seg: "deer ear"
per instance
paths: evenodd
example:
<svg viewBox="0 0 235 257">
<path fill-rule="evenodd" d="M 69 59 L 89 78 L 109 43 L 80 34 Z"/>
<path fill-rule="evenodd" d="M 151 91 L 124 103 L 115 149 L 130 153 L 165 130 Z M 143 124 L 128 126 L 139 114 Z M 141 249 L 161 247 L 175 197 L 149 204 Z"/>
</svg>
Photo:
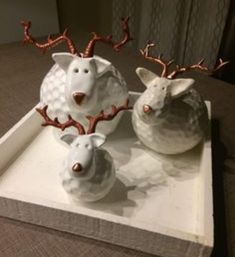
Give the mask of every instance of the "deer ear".
<svg viewBox="0 0 235 257">
<path fill-rule="evenodd" d="M 139 66 L 136 70 L 136 72 L 138 76 L 142 82 L 147 88 L 153 80 L 157 77 L 159 77 L 158 75 L 144 68 L 140 67 Z"/>
<path fill-rule="evenodd" d="M 100 145 L 104 144 L 105 140 L 106 140 L 106 136 L 100 133 L 92 133 L 94 134 L 90 134 L 90 139 L 91 137 L 94 146 L 97 147 L 102 146 Z"/>
<path fill-rule="evenodd" d="M 188 92 L 192 87 L 195 81 L 192 79 L 174 79 L 173 81 L 172 79 L 171 89 L 170 87 L 171 96 L 174 98 L 176 98 Z"/>
<path fill-rule="evenodd" d="M 70 134 L 65 134 L 61 136 L 60 139 L 69 145 L 71 145 L 73 141 L 77 138 L 77 136 Z"/>
<path fill-rule="evenodd" d="M 65 71 L 67 71 L 68 68 L 71 62 L 74 58 L 74 55 L 70 53 L 55 53 L 51 55 L 53 56 L 52 57 L 55 62 L 59 65 L 59 67 Z"/>
<path fill-rule="evenodd" d="M 104 72 L 110 68 L 111 64 L 110 62 L 104 59 L 97 56 L 94 56 L 94 57 L 91 61 L 95 63 L 97 73 L 99 76 L 103 74 Z"/>
</svg>

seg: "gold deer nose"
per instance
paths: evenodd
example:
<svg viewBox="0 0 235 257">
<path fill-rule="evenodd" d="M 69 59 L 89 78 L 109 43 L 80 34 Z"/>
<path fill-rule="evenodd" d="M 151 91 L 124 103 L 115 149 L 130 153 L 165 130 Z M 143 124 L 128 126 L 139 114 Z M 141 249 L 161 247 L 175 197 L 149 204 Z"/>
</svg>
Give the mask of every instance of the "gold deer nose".
<svg viewBox="0 0 235 257">
<path fill-rule="evenodd" d="M 75 163 L 72 168 L 72 169 L 74 172 L 78 172 L 82 171 L 82 165 L 79 163 Z"/>
<path fill-rule="evenodd" d="M 152 110 L 152 109 L 149 105 L 145 104 L 143 107 L 143 112 L 147 114 L 151 112 Z"/>
<path fill-rule="evenodd" d="M 76 103 L 79 105 L 81 104 L 83 100 L 86 95 L 83 93 L 79 92 L 75 92 L 74 94 L 73 92 L 73 97 Z"/>
</svg>

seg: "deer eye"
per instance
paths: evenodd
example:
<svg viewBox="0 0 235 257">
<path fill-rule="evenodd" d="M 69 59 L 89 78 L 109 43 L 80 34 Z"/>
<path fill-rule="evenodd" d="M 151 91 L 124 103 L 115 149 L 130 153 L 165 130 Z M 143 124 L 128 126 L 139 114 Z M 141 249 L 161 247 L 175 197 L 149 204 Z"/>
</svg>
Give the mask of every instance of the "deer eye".
<svg viewBox="0 0 235 257">
<path fill-rule="evenodd" d="M 90 144 L 85 144 L 85 147 L 89 150 L 93 149 L 92 148 Z"/>
<path fill-rule="evenodd" d="M 162 87 L 162 90 L 165 90 L 166 88 L 167 87 Z"/>
<path fill-rule="evenodd" d="M 79 71 L 79 69 L 78 68 L 74 68 L 73 72 L 74 70 L 74 73 L 78 73 Z"/>
<path fill-rule="evenodd" d="M 84 73 L 88 73 L 90 71 L 88 69 L 84 69 Z"/>
<path fill-rule="evenodd" d="M 76 147 L 80 147 L 80 143 L 78 143 L 77 142 Z"/>
</svg>

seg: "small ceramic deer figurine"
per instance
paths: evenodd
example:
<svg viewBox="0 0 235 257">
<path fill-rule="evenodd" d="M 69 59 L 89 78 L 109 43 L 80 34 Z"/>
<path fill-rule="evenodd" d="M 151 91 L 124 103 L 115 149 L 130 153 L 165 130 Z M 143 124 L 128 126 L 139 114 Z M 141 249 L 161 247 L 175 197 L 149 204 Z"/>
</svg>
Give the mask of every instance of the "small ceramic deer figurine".
<svg viewBox="0 0 235 257">
<path fill-rule="evenodd" d="M 52 40 L 50 36 L 45 44 L 38 43 L 29 33 L 31 22 L 22 22 L 24 29 L 24 42 L 32 44 L 44 51 L 53 47 L 62 42 L 66 43 L 70 52 L 57 53 L 51 54 L 56 64 L 51 69 L 45 77 L 41 85 L 40 98 L 43 105 L 48 105 L 48 114 L 53 117 L 57 117 L 61 120 L 66 120 L 68 114 L 81 121 L 87 126 L 84 116 L 89 115 L 94 115 L 102 110 L 108 111 L 111 104 L 120 105 L 128 98 L 128 92 L 125 80 L 117 69 L 108 61 L 94 54 L 95 43 L 101 42 L 111 46 L 114 50 L 118 51 L 131 39 L 128 24 L 128 18 L 121 19 L 124 34 L 123 39 L 118 42 L 114 42 L 111 35 L 104 37 L 97 35 L 94 31 L 92 34 L 93 36 L 87 45 L 83 53 L 79 52 L 74 45 L 73 41 L 67 36 L 67 30 L 60 36 Z M 109 134 L 114 130 L 118 123 L 122 115 L 117 115 L 119 116 L 108 124 L 103 123 L 96 129 L 104 134 Z"/>
<path fill-rule="evenodd" d="M 203 138 L 207 129 L 208 119 L 207 108 L 202 98 L 196 90 L 192 88 L 194 81 L 193 79 L 172 79 L 177 75 L 187 70 L 197 69 L 209 72 L 208 68 L 202 66 L 203 60 L 196 64 L 186 67 L 178 67 L 169 74 L 168 68 L 174 61 L 165 62 L 161 57 L 151 57 L 149 54 L 149 48 L 154 45 L 149 43 L 144 50 L 141 50 L 141 54 L 147 59 L 161 65 L 163 69 L 161 77 L 144 68 L 137 68 L 136 73 L 147 88 L 137 101 L 134 106 L 132 118 L 133 127 L 138 137 L 142 143 L 154 151 L 165 154 L 176 154 L 184 152 L 196 146 Z M 228 62 L 223 62 L 220 58 L 220 64 L 213 70 L 216 71 L 223 67 Z"/>
<path fill-rule="evenodd" d="M 53 120 L 47 115 L 47 106 L 41 109 L 37 109 L 46 122 L 41 125 L 46 126 L 52 126 L 64 130 L 72 126 L 78 130 L 79 135 L 65 134 L 61 136 L 61 139 L 69 145 L 69 152 L 64 164 L 64 167 L 60 175 L 64 189 L 68 193 L 76 200 L 87 202 L 97 201 L 105 196 L 110 190 L 112 188 L 115 181 L 115 169 L 111 155 L 105 150 L 101 148 L 102 144 L 105 142 L 106 136 L 95 132 L 98 122 L 103 121 L 111 120 L 121 111 L 131 109 L 128 105 L 128 100 L 121 107 L 112 106 L 112 112 L 106 115 L 103 111 L 93 116 L 88 116 L 89 125 L 86 133 L 83 125 L 69 116 L 67 121 L 61 124 L 57 118 Z"/>
</svg>

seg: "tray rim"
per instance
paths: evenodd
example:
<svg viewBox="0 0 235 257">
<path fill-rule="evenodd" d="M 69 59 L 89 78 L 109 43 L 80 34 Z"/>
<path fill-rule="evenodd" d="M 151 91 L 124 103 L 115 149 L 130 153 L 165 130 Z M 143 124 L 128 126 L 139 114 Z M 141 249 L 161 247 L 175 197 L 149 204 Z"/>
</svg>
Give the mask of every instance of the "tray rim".
<svg viewBox="0 0 235 257">
<path fill-rule="evenodd" d="M 167 230 L 159 235 L 169 237 L 173 240 L 173 239 L 187 242 L 187 244 L 197 245 L 200 249 L 206 252 L 211 251 L 213 247 L 213 212 L 212 189 L 212 179 L 211 168 L 210 166 L 210 172 L 207 172 L 209 177 L 209 183 L 211 187 L 205 189 L 209 198 L 210 204 L 204 206 L 210 214 L 206 213 L 209 218 L 208 222 L 208 226 L 205 230 L 206 235 L 198 235 L 180 231 L 174 231 L 172 230 L 175 237 L 167 231 L 169 228 L 164 229 Z M 11 192 L 5 192 L 5 194 L 0 196 L 0 215 L 5 216 L 40 225 L 43 225 L 35 221 L 30 222 L 24 219 L 23 215 L 18 215 L 10 217 L 9 213 L 2 212 L 2 207 L 9 205 L 16 205 L 17 202 L 27 208 L 26 204 L 32 205 L 36 208 L 40 207 L 54 210 L 56 207 L 53 203 L 49 203 L 49 206 L 43 207 L 40 205 L 34 203 L 30 203 L 29 199 L 26 201 L 24 201 L 17 196 L 13 196 Z M 0 139 L 0 153 L 6 143 L 7 144 L 8 140 L 15 137 L 19 137 L 19 134 L 21 135 L 24 128 L 30 120 L 34 120 L 35 123 L 40 122 L 38 115 L 36 115 L 35 107 L 29 112 L 17 123 L 6 133 Z M 16 149 L 12 150 L 11 154 L 15 156 L 22 150 L 24 150 L 24 148 L 43 128 L 41 126 L 35 125 L 31 134 L 23 137 L 21 141 L 21 145 Z M 202 155 L 206 154 L 211 156 L 211 142 L 207 141 L 205 146 Z M 119 226 L 130 226 L 126 223 L 122 221 L 129 218 L 123 217 L 120 219 L 114 215 Z M 0 168 L 2 172 L 11 160 L 10 159 L 5 163 L 0 163 Z M 140 93 L 136 92 L 129 92 L 134 98 L 138 97 Z M 68 213 L 72 212 L 73 214 L 78 215 L 76 211 L 68 211 L 60 208 L 63 212 Z M 99 238 L 86 235 L 83 236 L 90 237 L 104 241 L 108 241 Z M 157 234 L 157 233 L 146 229 L 147 233 L 152 233 Z M 208 101 L 207 104 L 210 114 L 210 104 Z M 68 232 L 72 232 L 70 231 L 64 230 L 59 228 L 57 229 Z M 112 222 L 112 221 L 105 219 L 106 222 Z M 144 250 L 142 246 L 139 250 Z M 55 228 L 55 226 L 51 226 L 51 228 Z M 108 214 L 109 217 L 113 214 Z M 124 246 L 122 242 L 120 245 Z M 17 133 L 21 130 L 21 133 Z M 204 153 L 205 149 L 207 153 Z M 80 213 L 79 215 L 84 215 Z"/>
</svg>

